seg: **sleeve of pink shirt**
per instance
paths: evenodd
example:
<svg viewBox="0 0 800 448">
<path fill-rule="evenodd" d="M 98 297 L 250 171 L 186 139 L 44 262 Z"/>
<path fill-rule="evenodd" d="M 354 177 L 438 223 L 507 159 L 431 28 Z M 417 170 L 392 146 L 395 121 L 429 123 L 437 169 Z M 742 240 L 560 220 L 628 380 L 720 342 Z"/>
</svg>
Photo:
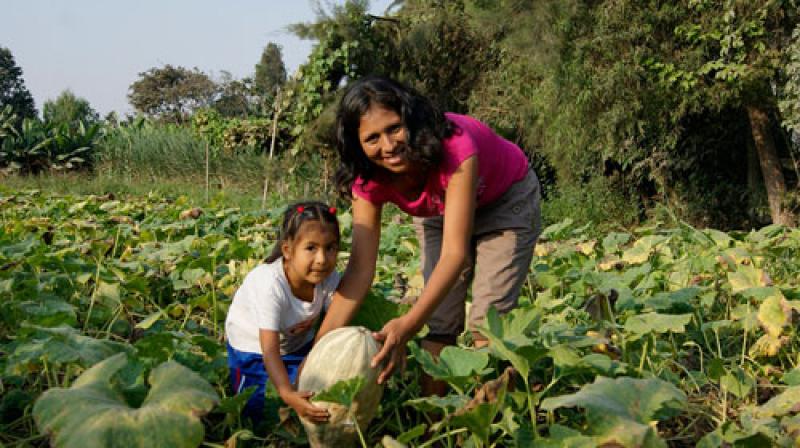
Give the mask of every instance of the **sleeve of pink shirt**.
<svg viewBox="0 0 800 448">
<path fill-rule="evenodd" d="M 454 134 L 443 142 L 444 148 L 441 169 L 441 175 L 448 179 L 453 174 L 464 161 L 470 157 L 477 155 L 478 149 L 476 142 L 470 132 L 460 127 L 460 121 L 459 116 L 451 113 L 445 113 L 445 115 L 455 126 Z"/>
<path fill-rule="evenodd" d="M 385 193 L 382 187 L 372 180 L 365 182 L 359 177 L 357 177 L 351 189 L 353 195 L 366 200 L 371 203 L 376 205 L 380 205 L 386 202 Z"/>
</svg>

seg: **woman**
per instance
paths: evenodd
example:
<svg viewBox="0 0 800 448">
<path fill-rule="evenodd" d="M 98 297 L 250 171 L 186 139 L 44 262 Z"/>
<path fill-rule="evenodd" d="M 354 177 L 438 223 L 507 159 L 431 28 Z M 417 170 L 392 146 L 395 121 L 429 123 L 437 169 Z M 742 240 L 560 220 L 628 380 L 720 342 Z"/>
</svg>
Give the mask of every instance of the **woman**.
<svg viewBox="0 0 800 448">
<path fill-rule="evenodd" d="M 430 330 L 421 345 L 436 357 L 445 346 L 455 344 L 456 338 L 464 329 L 466 292 L 476 270 L 478 274 L 472 290 L 473 301 L 468 323 L 477 347 L 487 342 L 476 330 L 491 305 L 503 314 L 514 308 L 522 285 L 526 279 L 535 243 L 540 231 L 539 183 L 524 154 L 516 145 L 498 136 L 484 124 L 468 116 L 438 112 L 425 97 L 393 80 L 379 77 L 366 77 L 352 84 L 341 100 L 337 115 L 337 135 L 340 164 L 336 180 L 339 192 L 353 200 L 353 224 L 351 256 L 342 280 L 318 335 L 348 323 L 368 291 L 374 276 L 380 235 L 382 205 L 390 201 L 412 216 L 422 247 L 422 262 L 425 286 L 418 300 L 406 314 L 390 321 L 374 336 L 384 345 L 373 361 L 374 366 L 386 361 L 378 380 L 381 384 L 404 359 L 406 343 L 427 323 Z M 423 391 L 427 394 L 444 392 L 445 384 L 428 380 L 423 380 Z"/>
</svg>

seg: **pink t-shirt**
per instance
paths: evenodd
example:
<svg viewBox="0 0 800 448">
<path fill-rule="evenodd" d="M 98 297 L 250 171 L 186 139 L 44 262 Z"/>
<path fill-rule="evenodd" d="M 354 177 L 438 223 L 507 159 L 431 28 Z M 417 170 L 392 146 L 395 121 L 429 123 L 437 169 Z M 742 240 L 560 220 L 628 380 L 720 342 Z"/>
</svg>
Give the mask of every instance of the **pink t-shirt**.
<svg viewBox="0 0 800 448">
<path fill-rule="evenodd" d="M 478 170 L 477 205 L 480 207 L 491 203 L 502 195 L 513 183 L 525 178 L 528 168 L 528 162 L 526 156 L 518 146 L 494 133 L 488 126 L 469 116 L 450 113 L 445 113 L 446 118 L 456 125 L 452 136 L 443 141 L 443 156 L 440 163 L 429 176 L 423 191 L 417 199 L 410 201 L 387 183 L 382 183 L 379 175 L 365 183 L 359 176 L 355 181 L 352 188 L 353 194 L 376 205 L 391 202 L 410 215 L 424 217 L 442 215 L 444 211 L 445 192 L 452 175 L 464 160 L 477 154 Z"/>
</svg>

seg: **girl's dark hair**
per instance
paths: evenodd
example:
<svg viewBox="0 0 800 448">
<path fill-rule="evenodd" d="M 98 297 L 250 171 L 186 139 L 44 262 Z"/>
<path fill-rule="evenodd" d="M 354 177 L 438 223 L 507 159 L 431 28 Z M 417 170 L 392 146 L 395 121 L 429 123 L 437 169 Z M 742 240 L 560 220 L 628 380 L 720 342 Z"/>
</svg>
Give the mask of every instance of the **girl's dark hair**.
<svg viewBox="0 0 800 448">
<path fill-rule="evenodd" d="M 372 179 L 380 168 L 373 164 L 364 153 L 358 134 L 361 118 L 372 105 L 378 105 L 396 112 L 401 118 L 408 132 L 407 143 L 407 157 L 412 161 L 421 165 L 426 169 L 436 166 L 441 161 L 442 141 L 454 133 L 453 125 L 429 100 L 411 88 L 389 78 L 374 76 L 369 76 L 360 79 L 349 86 L 339 104 L 337 115 L 336 139 L 340 162 L 335 179 L 336 187 L 339 193 L 347 198 L 352 198 L 352 186 L 356 178 L 360 177 L 365 181 Z"/>
<path fill-rule="evenodd" d="M 338 240 L 340 237 L 340 230 L 335 208 L 329 206 L 321 202 L 315 201 L 304 201 L 289 205 L 284 213 L 279 238 L 276 242 L 270 254 L 266 259 L 266 263 L 271 263 L 282 256 L 282 247 L 283 243 L 296 238 L 303 223 L 310 221 L 318 221 L 326 225 L 331 226 Z"/>
</svg>

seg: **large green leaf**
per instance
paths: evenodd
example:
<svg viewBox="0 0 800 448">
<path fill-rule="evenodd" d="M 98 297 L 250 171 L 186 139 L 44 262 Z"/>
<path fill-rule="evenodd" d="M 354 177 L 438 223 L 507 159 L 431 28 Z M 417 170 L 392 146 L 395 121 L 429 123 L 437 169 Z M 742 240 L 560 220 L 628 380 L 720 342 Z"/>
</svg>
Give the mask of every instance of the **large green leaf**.
<svg viewBox="0 0 800 448">
<path fill-rule="evenodd" d="M 67 448 L 144 447 L 196 447 L 203 441 L 204 429 L 199 417 L 209 412 L 219 400 L 212 386 L 191 370 L 171 361 L 160 365 L 153 370 L 149 377 L 150 389 L 140 407 L 133 407 L 126 402 L 123 395 L 115 388 L 114 376 L 128 364 L 126 354 L 118 354 L 96 365 L 82 374 L 69 389 L 56 388 L 46 391 L 34 405 L 33 414 L 40 431 L 50 435 L 54 446 Z"/>
<path fill-rule="evenodd" d="M 534 340 L 527 334 L 541 322 L 541 309 L 519 308 L 501 317 L 494 308 L 490 308 L 486 318 L 486 326 L 478 330 L 488 339 L 491 353 L 498 358 L 510 361 L 526 382 L 532 365 L 547 354 L 547 349 L 534 346 Z"/>
<path fill-rule="evenodd" d="M 761 418 L 768 417 L 778 417 L 789 414 L 793 414 L 797 412 L 798 404 L 800 401 L 800 386 L 790 386 L 778 395 L 772 398 L 763 405 L 756 408 L 754 412 L 756 416 Z"/>
<path fill-rule="evenodd" d="M 488 331 L 499 338 L 515 346 L 532 345 L 531 333 L 540 325 L 542 318 L 542 311 L 537 308 L 517 308 L 502 316 L 492 307 L 488 311 L 486 319 L 486 326 Z"/>
<path fill-rule="evenodd" d="M 67 327 L 58 327 L 52 328 L 33 326 L 25 326 L 19 335 L 25 340 L 19 344 L 9 356 L 6 370 L 10 373 L 19 373 L 32 366 L 46 362 L 53 365 L 61 365 L 73 363 L 87 368 L 117 353 L 130 350 L 127 345 L 107 340 L 97 339 L 82 335 L 75 329 Z"/>
<path fill-rule="evenodd" d="M 627 319 L 624 326 L 625 330 L 631 333 L 630 339 L 635 339 L 652 332 L 658 334 L 670 332 L 681 333 L 685 331 L 685 326 L 691 321 L 692 315 L 688 314 L 673 315 L 654 313 L 646 313 L 639 315 L 633 315 Z"/>
<path fill-rule="evenodd" d="M 700 288 L 693 287 L 689 287 L 670 292 L 662 292 L 646 298 L 641 299 L 642 304 L 646 307 L 656 311 L 667 311 L 674 310 L 678 312 L 684 311 L 691 311 L 693 307 L 692 302 L 701 292 Z"/>
<path fill-rule="evenodd" d="M 663 420 L 680 412 L 688 401 L 685 394 L 670 383 L 657 379 L 637 379 L 626 377 L 614 379 L 599 376 L 594 383 L 583 386 L 577 393 L 544 399 L 540 408 L 551 411 L 564 407 L 580 407 L 586 410 L 589 433 L 601 437 L 604 443 L 616 442 L 624 446 L 666 446 L 664 442 L 658 438 L 650 423 L 655 420 Z"/>
<path fill-rule="evenodd" d="M 490 359 L 487 353 L 450 346 L 445 347 L 440 354 L 437 362 L 430 353 L 411 342 L 409 346 L 411 352 L 418 361 L 425 372 L 434 378 L 452 383 L 463 392 L 468 383 L 475 377 L 487 373 L 486 368 Z"/>
</svg>

